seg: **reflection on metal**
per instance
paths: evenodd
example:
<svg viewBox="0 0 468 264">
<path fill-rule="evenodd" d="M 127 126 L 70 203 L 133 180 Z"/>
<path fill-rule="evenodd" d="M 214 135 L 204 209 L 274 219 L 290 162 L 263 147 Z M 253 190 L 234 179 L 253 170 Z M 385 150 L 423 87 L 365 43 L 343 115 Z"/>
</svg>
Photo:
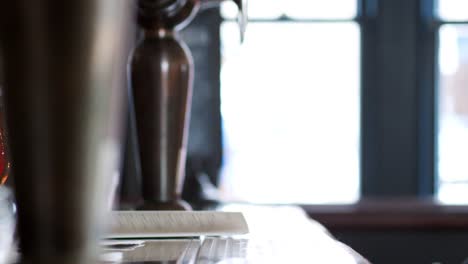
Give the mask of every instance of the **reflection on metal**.
<svg viewBox="0 0 468 264">
<path fill-rule="evenodd" d="M 239 260 L 243 260 L 239 263 L 246 263 L 248 239 L 220 238 L 208 237 L 206 238 L 195 238 L 155 240 L 146 240 L 144 246 L 136 248 L 133 250 L 127 251 L 112 250 L 115 252 L 123 252 L 123 263 L 138 263 L 142 262 L 161 263 L 159 262 L 168 263 L 191 264 L 237 263 L 232 261 Z"/>
<path fill-rule="evenodd" d="M 120 119 L 122 112 L 123 81 L 125 65 L 124 43 L 128 37 L 127 32 L 130 7 L 127 0 L 78 0 L 58 1 L 50 0 L 38 1 L 17 0 L 2 2 L 0 10 L 0 30 L 4 69 L 4 95 L 9 147 L 13 166 L 11 172 L 14 177 L 15 195 L 18 208 L 18 221 L 19 241 L 24 263 L 92 263 L 97 257 L 97 243 L 105 210 L 110 177 L 118 168 L 119 153 Z"/>
<path fill-rule="evenodd" d="M 238 204 L 219 208 L 226 211 L 239 210 L 246 216 L 250 231 L 249 235 L 212 237 L 208 235 L 195 238 L 191 237 L 176 239 L 152 239 L 146 240 L 143 247 L 139 247 L 132 251 L 123 251 L 123 263 L 139 263 L 143 261 L 154 263 L 220 264 L 225 263 L 282 263 L 323 263 L 366 264 L 370 263 L 349 247 L 334 239 L 324 227 L 307 216 L 303 210 L 297 207 L 279 207 L 247 206 Z"/>
<path fill-rule="evenodd" d="M 130 76 L 135 108 L 137 132 L 140 154 L 144 203 L 140 209 L 147 210 L 184 210 L 190 208 L 180 197 L 184 179 L 188 127 L 193 78 L 193 61 L 190 52 L 184 43 L 179 38 L 177 32 L 191 21 L 203 5 L 207 6 L 222 1 L 178 0 L 138 0 L 138 23 L 144 31 L 144 38 L 135 49 L 130 64 Z M 235 0 L 241 11 L 241 33 L 245 28 L 245 13 L 246 1 Z"/>
<path fill-rule="evenodd" d="M 110 232 L 105 236 L 108 238 L 120 239 L 145 238 L 186 237 L 209 236 L 220 236 L 243 235 L 248 233 L 249 229 L 245 219 L 241 213 L 231 212 L 196 211 L 192 212 L 178 211 L 120 211 L 111 213 L 111 225 Z"/>
<path fill-rule="evenodd" d="M 218 238 L 209 237 L 204 239 L 203 243 L 197 254 L 197 264 L 227 263 L 247 263 L 247 259 L 248 239 Z"/>
<path fill-rule="evenodd" d="M 164 240 L 154 240 L 145 242 L 145 246 L 136 248 L 135 250 L 124 252 L 124 262 L 144 262 L 167 261 L 177 261 L 177 263 L 186 264 L 194 263 L 196 256 L 196 254 L 201 244 L 200 239 L 168 239 Z"/>
</svg>

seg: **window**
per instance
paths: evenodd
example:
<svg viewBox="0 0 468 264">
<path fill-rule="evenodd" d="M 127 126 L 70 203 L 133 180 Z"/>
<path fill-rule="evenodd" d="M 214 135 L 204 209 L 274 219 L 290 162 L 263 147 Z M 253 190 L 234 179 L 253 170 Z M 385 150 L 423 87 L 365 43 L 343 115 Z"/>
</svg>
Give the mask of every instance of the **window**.
<svg viewBox="0 0 468 264">
<path fill-rule="evenodd" d="M 231 200 L 270 203 L 344 203 L 357 201 L 360 191 L 360 65 L 360 27 L 356 21 L 358 5 L 356 0 L 313 1 L 309 0 L 255 0 L 249 2 L 249 23 L 245 43 L 240 45 L 238 29 L 235 20 L 236 13 L 235 6 L 226 3 L 221 10 L 224 20 L 221 25 L 222 64 L 221 69 L 221 109 L 223 125 L 223 139 L 224 157 L 220 187 L 224 200 Z"/>
<path fill-rule="evenodd" d="M 214 105 L 218 114 L 221 107 L 223 135 L 223 163 L 219 185 L 222 199 L 258 202 L 285 203 L 346 203 L 355 201 L 361 197 L 435 197 L 446 203 L 468 203 L 468 168 L 463 164 L 468 150 L 468 94 L 465 87 L 468 69 L 468 13 L 459 10 L 467 10 L 468 1 L 454 0 L 361 0 L 321 1 L 252 0 L 249 7 L 250 22 L 244 45 L 239 45 L 239 33 L 235 23 L 236 7 L 225 4 L 221 9 L 222 19 L 208 24 L 218 32 L 220 44 L 212 45 L 211 50 L 220 48 L 221 66 L 216 65 L 211 69 L 220 69 L 221 85 L 221 106 Z M 199 115 L 206 114 L 206 103 L 200 103 Z M 199 55 L 198 61 L 206 63 L 206 56 Z M 198 144 L 203 151 L 211 144 Z M 218 76 L 218 72 L 210 70 L 210 74 Z M 217 180 L 217 171 L 210 174 Z M 200 130 L 199 135 L 211 135 Z"/>
<path fill-rule="evenodd" d="M 468 203 L 468 168 L 465 160 L 468 155 L 468 12 L 468 1 L 439 0 L 436 15 L 439 24 L 438 33 L 438 50 L 439 54 L 438 59 L 438 173 L 438 196 L 440 200 L 450 203 Z"/>
</svg>

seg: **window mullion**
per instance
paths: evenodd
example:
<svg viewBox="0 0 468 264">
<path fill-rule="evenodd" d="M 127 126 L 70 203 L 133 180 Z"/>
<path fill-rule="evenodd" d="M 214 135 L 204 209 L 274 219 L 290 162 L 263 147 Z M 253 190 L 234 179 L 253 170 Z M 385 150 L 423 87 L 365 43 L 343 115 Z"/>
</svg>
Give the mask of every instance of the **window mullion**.
<svg viewBox="0 0 468 264">
<path fill-rule="evenodd" d="M 435 184 L 437 176 L 436 169 L 437 138 L 436 135 L 437 127 L 436 78 L 437 53 L 438 49 L 437 38 L 438 26 L 434 21 L 435 0 L 420 0 L 420 21 L 418 29 L 417 50 L 417 70 L 418 108 L 419 113 L 418 126 L 418 144 L 419 148 L 418 163 L 419 195 L 430 196 L 435 193 Z"/>
<path fill-rule="evenodd" d="M 363 51 L 362 70 L 362 170 L 362 197 L 377 196 L 417 196 L 422 193 L 420 183 L 420 175 L 421 167 L 417 164 L 421 162 L 419 145 L 422 141 L 419 120 L 421 112 L 419 98 L 420 91 L 417 80 L 419 39 L 418 32 L 420 27 L 419 0 L 379 0 L 376 19 L 364 19 L 362 26 L 362 47 Z"/>
</svg>

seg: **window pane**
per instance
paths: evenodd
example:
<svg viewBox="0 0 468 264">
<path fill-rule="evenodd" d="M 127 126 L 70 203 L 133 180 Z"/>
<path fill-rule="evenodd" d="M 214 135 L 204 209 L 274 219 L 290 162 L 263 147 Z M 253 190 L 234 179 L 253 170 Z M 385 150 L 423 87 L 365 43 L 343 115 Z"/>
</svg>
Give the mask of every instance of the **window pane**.
<svg viewBox="0 0 468 264">
<path fill-rule="evenodd" d="M 437 8 L 436 12 L 438 15 L 440 19 L 445 20 L 455 21 L 464 20 L 468 20 L 468 0 L 439 0 L 435 3 L 437 3 Z"/>
<path fill-rule="evenodd" d="M 289 16 L 295 18 L 306 18 L 329 19 L 351 19 L 355 17 L 357 13 L 357 0 L 283 0 L 285 8 L 285 13 Z"/>
<path fill-rule="evenodd" d="M 254 0 L 248 2 L 248 10 L 249 18 L 254 19 L 272 19 L 281 17 L 282 15 L 286 15 L 292 18 L 303 19 L 351 19 L 355 17 L 357 13 L 357 0 Z M 233 19 L 237 17 L 237 7 L 231 2 L 227 2 L 222 5 L 221 11 L 224 18 Z"/>
<path fill-rule="evenodd" d="M 440 186 L 438 191 L 439 195 L 438 194 L 439 199 L 442 203 L 449 204 L 468 204 L 468 196 L 466 195 L 468 192 L 468 183 L 460 183 L 462 182 L 456 183 L 458 182 L 448 183 L 448 182 L 441 185 Z"/>
<path fill-rule="evenodd" d="M 445 25 L 440 28 L 439 37 L 439 111 L 438 152 L 439 198 L 445 202 L 460 202 L 465 196 L 459 196 L 457 190 L 465 189 L 468 184 L 468 167 L 466 161 L 468 154 L 468 40 L 468 25 Z"/>
<path fill-rule="evenodd" d="M 252 19 L 272 19 L 279 18 L 283 14 L 282 5 L 282 0 L 254 0 L 248 2 L 248 17 Z M 236 5 L 232 1 L 227 1 L 222 4 L 221 9 L 221 13 L 224 18 L 229 19 L 235 19 L 238 13 Z"/>
<path fill-rule="evenodd" d="M 272 203 L 307 203 L 352 202 L 359 197 L 359 180 L 360 56 L 360 33 L 358 25 L 353 22 L 329 24 L 323 23 L 250 23 L 244 45 L 239 46 L 237 24 L 225 21 L 222 26 L 223 61 L 221 80 L 221 92 L 224 141 L 224 165 L 222 173 L 221 189 L 225 199 Z"/>
</svg>

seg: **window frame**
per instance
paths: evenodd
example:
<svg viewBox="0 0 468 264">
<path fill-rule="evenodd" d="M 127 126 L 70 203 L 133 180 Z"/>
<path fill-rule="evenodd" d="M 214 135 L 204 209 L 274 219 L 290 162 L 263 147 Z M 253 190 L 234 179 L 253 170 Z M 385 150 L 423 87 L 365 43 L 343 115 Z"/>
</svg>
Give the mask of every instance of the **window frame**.
<svg viewBox="0 0 468 264">
<path fill-rule="evenodd" d="M 362 13 L 362 91 L 362 147 L 361 166 L 362 170 L 361 187 L 363 198 L 380 197 L 409 197 L 426 199 L 436 197 L 439 183 L 438 166 L 438 68 L 439 30 L 442 25 L 453 24 L 468 24 L 468 21 L 440 20 L 436 14 L 437 0 L 360 0 L 360 9 Z M 404 76 L 408 70 L 412 70 L 412 75 L 408 75 L 401 87 L 394 87 L 378 81 L 382 79 L 389 79 L 393 76 Z M 392 35 L 401 42 L 394 45 L 385 45 L 387 35 Z M 401 60 L 390 60 L 381 62 L 384 53 Z M 406 114 L 415 124 L 399 122 Z M 395 127 L 399 126 L 397 130 L 388 130 L 388 122 Z M 390 103 L 380 95 L 392 95 Z M 399 166 L 399 173 L 393 173 L 392 166 Z M 385 119 L 379 123 L 379 119 Z"/>
<path fill-rule="evenodd" d="M 437 193 L 437 158 L 437 74 L 438 27 L 443 24 L 468 22 L 468 21 L 439 21 L 435 15 L 436 0 L 358 0 L 358 13 L 356 19 L 294 19 L 294 21 L 312 23 L 354 21 L 359 24 L 361 32 L 361 147 L 361 195 L 362 199 L 400 197 L 431 198 Z M 262 21 L 268 22 L 274 21 L 289 22 L 288 18 L 284 18 Z M 209 27 L 220 26 L 222 18 L 216 24 Z"/>
<path fill-rule="evenodd" d="M 299 19 L 289 20 L 286 16 L 275 19 L 253 19 L 252 22 L 300 22 L 321 23 L 355 21 L 360 26 L 361 34 L 361 144 L 360 148 L 361 198 L 382 197 L 429 197 L 434 195 L 436 191 L 435 184 L 436 180 L 435 157 L 437 150 L 436 133 L 437 129 L 436 112 L 435 72 L 437 45 L 437 29 L 434 25 L 434 0 L 358 0 L 357 16 L 353 19 Z"/>
<path fill-rule="evenodd" d="M 362 125 L 362 141 L 361 165 L 362 171 L 361 186 L 363 198 L 376 197 L 432 197 L 436 192 L 435 184 L 436 174 L 436 131 L 437 124 L 436 112 L 435 73 L 437 45 L 436 40 L 437 32 L 433 24 L 434 15 L 434 0 L 361 0 L 360 5 L 362 24 Z"/>
<path fill-rule="evenodd" d="M 362 130 L 361 182 L 362 198 L 358 203 L 351 205 L 302 205 L 305 211 L 312 217 L 322 223 L 333 231 L 347 230 L 360 231 L 390 231 L 413 230 L 434 232 L 436 230 L 466 230 L 468 226 L 468 206 L 443 204 L 434 199 L 437 193 L 438 117 L 438 32 L 441 25 L 448 24 L 468 24 L 468 21 L 442 21 L 435 16 L 436 0 L 360 0 L 362 48 L 362 100 Z M 382 78 L 405 72 L 408 68 L 413 69 L 413 74 L 396 90 L 390 85 L 378 85 Z M 381 123 L 387 121 L 394 122 L 403 114 L 409 115 L 415 124 L 402 123 L 399 130 L 387 132 Z M 398 60 L 386 61 L 385 67 L 378 67 L 382 54 L 387 53 L 400 59 L 404 59 L 404 50 L 414 54 L 405 67 L 400 67 L 403 63 Z M 394 33 L 401 37 L 399 45 L 385 45 L 382 35 Z M 390 173 L 385 169 L 405 159 L 416 161 L 412 163 L 402 163 L 400 176 Z M 382 94 L 398 95 L 382 106 Z M 414 37 L 405 38 L 397 33 L 406 27 Z M 405 100 L 399 105 L 394 103 L 403 97 L 412 95 L 412 100 Z M 392 15 L 387 10 L 399 13 L 398 20 Z M 378 118 L 387 118 L 378 123 Z M 405 141 L 414 143 L 405 145 Z"/>
</svg>

